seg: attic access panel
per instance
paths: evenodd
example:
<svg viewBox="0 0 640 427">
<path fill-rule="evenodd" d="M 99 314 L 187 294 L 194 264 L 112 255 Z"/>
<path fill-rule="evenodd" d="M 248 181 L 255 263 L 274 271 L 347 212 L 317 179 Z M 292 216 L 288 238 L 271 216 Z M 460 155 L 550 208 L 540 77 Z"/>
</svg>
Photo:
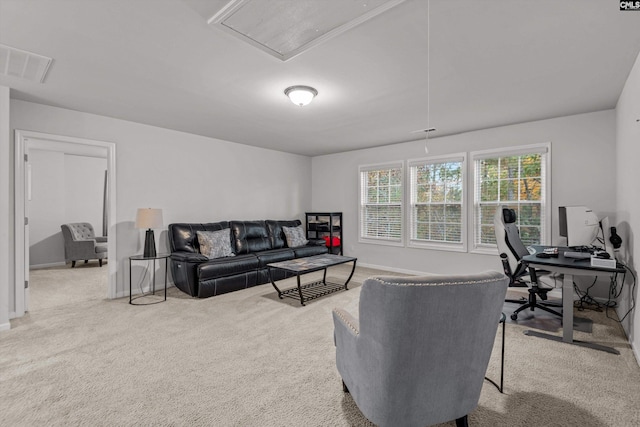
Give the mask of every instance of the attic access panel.
<svg viewBox="0 0 640 427">
<path fill-rule="evenodd" d="M 0 75 L 5 75 L 20 78 L 39 83 L 43 83 L 47 72 L 52 62 L 52 58 L 47 57 L 6 45 L 0 43 Z"/>
<path fill-rule="evenodd" d="M 405 1 L 406 0 L 273 0 L 269 1 L 259 0 L 231 0 L 221 10 L 208 20 L 209 24 L 219 28 L 284 61 L 292 58 L 368 20 Z"/>
</svg>

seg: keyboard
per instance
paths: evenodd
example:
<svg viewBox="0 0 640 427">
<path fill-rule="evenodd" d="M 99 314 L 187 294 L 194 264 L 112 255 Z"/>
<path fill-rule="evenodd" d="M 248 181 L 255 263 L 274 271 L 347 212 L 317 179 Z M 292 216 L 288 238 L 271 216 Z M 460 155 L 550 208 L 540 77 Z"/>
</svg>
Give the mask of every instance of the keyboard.
<svg viewBox="0 0 640 427">
<path fill-rule="evenodd" d="M 591 253 L 587 252 L 569 251 L 565 251 L 563 254 L 565 258 L 584 259 L 590 259 L 591 257 Z"/>
</svg>

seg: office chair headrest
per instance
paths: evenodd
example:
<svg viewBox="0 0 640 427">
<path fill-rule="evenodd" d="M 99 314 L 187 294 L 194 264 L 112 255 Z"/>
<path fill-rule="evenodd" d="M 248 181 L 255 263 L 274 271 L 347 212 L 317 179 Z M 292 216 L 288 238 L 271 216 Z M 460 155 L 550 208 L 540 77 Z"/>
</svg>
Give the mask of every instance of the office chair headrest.
<svg viewBox="0 0 640 427">
<path fill-rule="evenodd" d="M 516 213 L 514 209 L 504 208 L 503 209 L 503 220 L 505 224 L 514 223 L 516 222 L 517 217 Z"/>
</svg>

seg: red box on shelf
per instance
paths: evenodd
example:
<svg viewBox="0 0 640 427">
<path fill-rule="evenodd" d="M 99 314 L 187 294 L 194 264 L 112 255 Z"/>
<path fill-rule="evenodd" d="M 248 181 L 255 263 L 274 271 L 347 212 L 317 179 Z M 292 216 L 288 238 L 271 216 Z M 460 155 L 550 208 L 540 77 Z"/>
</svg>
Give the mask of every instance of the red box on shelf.
<svg viewBox="0 0 640 427">
<path fill-rule="evenodd" d="M 340 246 L 340 238 L 338 237 L 333 237 L 330 241 L 330 237 L 328 236 L 324 236 L 323 239 L 325 240 L 327 248 L 328 247 L 336 247 Z"/>
</svg>

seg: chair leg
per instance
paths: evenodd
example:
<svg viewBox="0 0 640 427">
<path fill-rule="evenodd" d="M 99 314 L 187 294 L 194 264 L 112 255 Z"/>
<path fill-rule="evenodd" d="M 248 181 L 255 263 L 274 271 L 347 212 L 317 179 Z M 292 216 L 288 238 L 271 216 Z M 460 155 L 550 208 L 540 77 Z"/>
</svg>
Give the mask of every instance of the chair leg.
<svg viewBox="0 0 640 427">
<path fill-rule="evenodd" d="M 469 426 L 468 421 L 468 416 L 466 415 L 462 417 L 457 419 L 456 420 L 456 427 L 467 427 Z"/>
<path fill-rule="evenodd" d="M 102 259 L 97 260 L 99 261 L 99 266 L 102 267 Z"/>
<path fill-rule="evenodd" d="M 72 268 L 74 268 L 76 263 L 76 261 L 72 261 L 71 269 Z"/>
<path fill-rule="evenodd" d="M 345 383 L 344 382 L 343 380 L 342 382 L 343 392 L 348 393 L 349 393 L 349 391 Z"/>
<path fill-rule="evenodd" d="M 84 263 L 87 264 L 88 262 L 88 260 L 84 260 Z"/>
</svg>

